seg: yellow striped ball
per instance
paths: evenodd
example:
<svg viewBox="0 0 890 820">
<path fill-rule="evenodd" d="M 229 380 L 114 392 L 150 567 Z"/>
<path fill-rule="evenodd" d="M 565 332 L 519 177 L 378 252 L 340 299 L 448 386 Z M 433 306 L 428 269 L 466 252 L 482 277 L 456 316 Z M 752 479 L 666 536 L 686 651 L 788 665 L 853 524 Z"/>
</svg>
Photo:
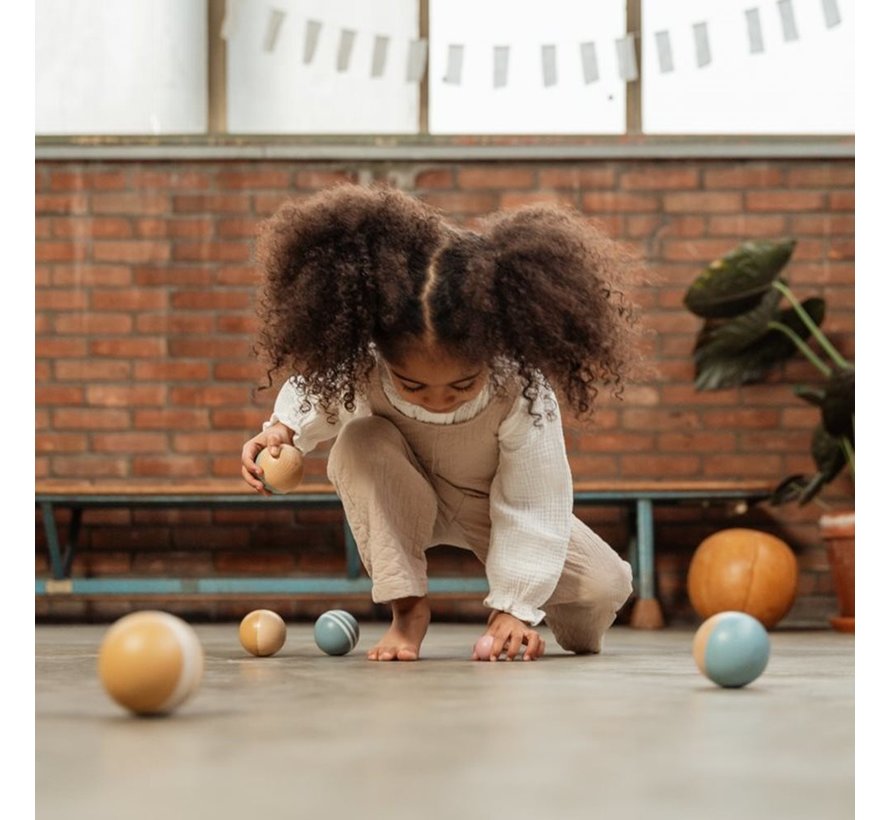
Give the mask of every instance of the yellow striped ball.
<svg viewBox="0 0 890 820">
<path fill-rule="evenodd" d="M 203 673 L 204 653 L 195 631 L 183 620 L 167 612 L 148 610 L 128 614 L 117 621 L 107 630 L 100 647 L 98 665 L 99 678 L 108 695 L 123 707 L 138 715 L 161 715 L 174 711 L 197 690 Z"/>
</svg>

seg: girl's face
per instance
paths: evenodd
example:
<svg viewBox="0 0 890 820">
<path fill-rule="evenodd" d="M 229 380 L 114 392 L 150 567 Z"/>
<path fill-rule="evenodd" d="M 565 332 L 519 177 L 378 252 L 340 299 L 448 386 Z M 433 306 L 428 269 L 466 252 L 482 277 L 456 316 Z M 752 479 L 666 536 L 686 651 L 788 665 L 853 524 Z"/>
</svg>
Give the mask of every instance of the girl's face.
<svg viewBox="0 0 890 820">
<path fill-rule="evenodd" d="M 420 348 L 402 355 L 399 361 L 386 361 L 392 382 L 399 396 L 405 400 L 433 413 L 450 413 L 455 411 L 463 404 L 475 398 L 484 388 L 488 380 L 488 367 L 483 364 L 463 362 L 452 358 L 437 348 Z"/>
</svg>

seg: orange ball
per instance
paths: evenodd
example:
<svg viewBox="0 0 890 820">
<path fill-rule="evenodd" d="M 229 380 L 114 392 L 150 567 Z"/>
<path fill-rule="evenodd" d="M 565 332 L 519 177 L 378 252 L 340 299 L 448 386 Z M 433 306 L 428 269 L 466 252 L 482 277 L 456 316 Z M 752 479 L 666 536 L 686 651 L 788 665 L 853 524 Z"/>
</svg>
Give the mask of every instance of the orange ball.
<svg viewBox="0 0 890 820">
<path fill-rule="evenodd" d="M 262 481 L 267 490 L 275 494 L 285 494 L 295 491 L 300 485 L 303 475 L 303 457 L 301 452 L 291 445 L 283 444 L 280 449 L 279 457 L 273 457 L 267 448 L 263 449 L 256 457 L 256 464 L 262 468 L 263 472 Z"/>
<path fill-rule="evenodd" d="M 169 613 L 148 610 L 129 614 L 116 621 L 108 630 L 100 647 L 98 665 L 99 676 L 105 690 L 118 704 L 139 715 L 165 714 L 174 710 L 197 690 L 203 673 L 203 650 L 195 632 L 185 621 Z"/>
<path fill-rule="evenodd" d="M 266 609 L 259 609 L 251 612 L 242 619 L 239 629 L 239 638 L 242 645 L 248 652 L 256 656 L 271 656 L 280 650 L 286 641 L 286 626 L 282 618 L 276 612 Z"/>
<path fill-rule="evenodd" d="M 734 528 L 718 532 L 703 540 L 694 554 L 690 565 L 687 582 L 689 598 L 696 612 L 705 620 L 718 612 L 737 611 L 746 613 L 756 618 L 768 629 L 772 628 L 788 613 L 796 596 L 798 576 L 797 562 L 794 553 L 784 541 L 770 534 L 752 529 Z"/>
</svg>

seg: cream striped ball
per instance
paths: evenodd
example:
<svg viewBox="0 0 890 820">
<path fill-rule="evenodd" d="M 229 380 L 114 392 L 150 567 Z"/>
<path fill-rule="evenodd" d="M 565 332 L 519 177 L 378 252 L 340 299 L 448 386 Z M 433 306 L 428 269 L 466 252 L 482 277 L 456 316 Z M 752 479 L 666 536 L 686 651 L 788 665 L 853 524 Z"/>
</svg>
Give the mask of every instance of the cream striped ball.
<svg viewBox="0 0 890 820">
<path fill-rule="evenodd" d="M 147 610 L 129 614 L 116 621 L 105 634 L 99 650 L 98 671 L 101 682 L 107 693 L 120 705 L 136 714 L 145 715 L 166 714 L 177 708 L 197 690 L 203 673 L 204 653 L 195 631 L 183 620 L 167 612 Z"/>
<path fill-rule="evenodd" d="M 359 626 L 357 620 L 349 613 L 343 610 L 331 610 L 322 614 L 315 623 L 314 632 L 315 641 L 319 648 L 329 655 L 344 655 L 350 652 L 357 644 L 359 637 Z"/>
</svg>

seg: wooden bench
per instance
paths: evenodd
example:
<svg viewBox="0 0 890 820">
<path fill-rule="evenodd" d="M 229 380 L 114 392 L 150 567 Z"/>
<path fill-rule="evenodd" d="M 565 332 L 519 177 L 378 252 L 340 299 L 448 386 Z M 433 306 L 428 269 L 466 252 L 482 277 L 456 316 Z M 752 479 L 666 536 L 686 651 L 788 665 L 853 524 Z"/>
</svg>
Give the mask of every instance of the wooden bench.
<svg viewBox="0 0 890 820">
<path fill-rule="evenodd" d="M 70 576 L 84 510 L 102 508 L 226 508 L 307 509 L 342 508 L 332 485 L 303 485 L 297 493 L 278 496 L 261 496 L 241 482 L 166 483 L 51 481 L 37 483 L 35 501 L 41 510 L 50 561 L 51 578 L 36 578 L 36 594 L 88 597 L 115 596 L 309 596 L 316 595 L 335 596 L 370 592 L 370 580 L 363 572 L 354 539 L 344 517 L 346 567 L 345 576 L 281 577 L 211 577 L 205 578 L 127 577 L 84 578 Z M 728 503 L 736 513 L 770 496 L 773 487 L 765 482 L 663 481 L 576 482 L 574 489 L 575 506 L 619 506 L 629 513 L 629 557 L 634 573 L 635 600 L 630 623 L 638 628 L 659 628 L 664 624 L 661 609 L 655 595 L 655 574 L 654 505 L 696 502 L 700 504 Z M 487 594 L 486 578 L 481 577 L 430 577 L 430 594 Z M 65 543 L 60 540 L 55 514 L 58 509 L 71 510 Z"/>
</svg>

